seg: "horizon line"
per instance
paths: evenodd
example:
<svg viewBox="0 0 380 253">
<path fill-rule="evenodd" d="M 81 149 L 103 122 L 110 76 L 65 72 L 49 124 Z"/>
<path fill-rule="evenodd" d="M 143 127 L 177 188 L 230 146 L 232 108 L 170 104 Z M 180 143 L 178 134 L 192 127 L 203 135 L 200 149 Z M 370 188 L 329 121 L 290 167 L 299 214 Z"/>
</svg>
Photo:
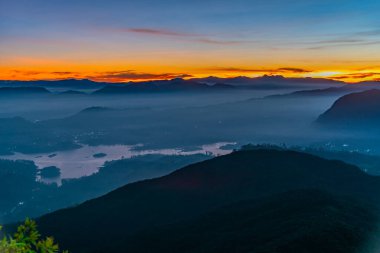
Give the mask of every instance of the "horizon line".
<svg viewBox="0 0 380 253">
<path fill-rule="evenodd" d="M 264 75 L 252 77 L 248 76 L 240 75 L 228 77 L 224 77 L 215 75 L 211 75 L 202 77 L 187 77 L 183 78 L 179 77 L 173 78 L 152 79 L 140 80 L 116 81 L 107 81 L 97 80 L 97 78 L 79 78 L 71 77 L 65 78 L 43 79 L 31 79 L 27 80 L 15 79 L 0 79 L 0 82 L 39 82 L 37 81 L 46 82 L 53 82 L 73 80 L 79 81 L 83 81 L 87 80 L 96 83 L 118 83 L 122 84 L 131 83 L 139 83 L 157 81 L 167 81 L 179 79 L 186 80 L 192 80 L 212 78 L 223 79 L 247 78 L 250 79 L 258 79 L 268 77 L 280 77 L 286 79 L 301 79 L 320 80 L 333 81 L 338 83 L 349 84 L 354 84 L 368 82 L 380 82 L 380 80 L 376 79 L 371 80 L 351 81 L 345 81 L 328 77 L 289 77 L 282 75 L 276 75 L 264 74 Z"/>
</svg>

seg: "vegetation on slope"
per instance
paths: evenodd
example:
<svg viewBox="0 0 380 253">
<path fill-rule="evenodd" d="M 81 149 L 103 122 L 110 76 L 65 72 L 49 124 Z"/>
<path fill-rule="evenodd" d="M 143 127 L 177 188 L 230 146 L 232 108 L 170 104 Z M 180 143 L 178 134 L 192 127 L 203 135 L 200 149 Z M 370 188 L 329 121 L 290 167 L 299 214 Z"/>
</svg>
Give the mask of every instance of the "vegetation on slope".
<svg viewBox="0 0 380 253">
<path fill-rule="evenodd" d="M 4 236 L 0 242 L 0 253 L 58 253 L 60 252 L 58 244 L 57 245 L 52 237 L 41 238 L 41 236 L 37 229 L 36 223 L 32 220 L 26 219 L 25 223 L 21 225 L 17 228 L 17 231 L 13 237 L 9 236 Z M 62 251 L 62 253 L 68 253 L 68 251 Z"/>
<path fill-rule="evenodd" d="M 371 207 L 379 203 L 380 185 L 380 178 L 368 175 L 357 167 L 338 161 L 327 160 L 301 152 L 273 150 L 248 150 L 237 152 L 188 166 L 166 176 L 127 185 L 99 198 L 88 201 L 78 206 L 49 214 L 37 220 L 44 234 L 53 234 L 66 248 L 78 252 L 128 252 L 152 252 L 152 247 L 159 252 L 200 252 L 204 253 L 221 252 L 217 247 L 220 241 L 229 242 L 231 247 L 222 247 L 238 253 L 253 252 L 319 252 L 311 250 L 315 248 L 314 239 L 324 243 L 331 252 L 357 252 L 372 233 L 377 222 L 377 217 L 370 214 L 378 207 Z M 276 238 L 272 245 L 264 246 L 271 238 Z M 323 194 L 309 193 L 315 190 Z M 246 245 L 241 250 L 237 245 Z M 224 212 L 231 209 L 231 215 Z M 285 231 L 278 235 L 275 231 Z M 291 235 L 290 230 L 297 230 Z M 293 194 L 296 190 L 299 194 Z"/>
</svg>

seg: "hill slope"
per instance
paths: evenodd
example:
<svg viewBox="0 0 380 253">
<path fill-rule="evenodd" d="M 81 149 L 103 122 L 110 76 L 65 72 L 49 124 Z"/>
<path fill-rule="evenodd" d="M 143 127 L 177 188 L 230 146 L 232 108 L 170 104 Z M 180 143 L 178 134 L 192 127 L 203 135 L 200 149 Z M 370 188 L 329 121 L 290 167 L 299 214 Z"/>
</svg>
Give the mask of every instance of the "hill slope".
<svg viewBox="0 0 380 253">
<path fill-rule="evenodd" d="M 59 211 L 43 217 L 38 222 L 42 231 L 49 234 L 54 234 L 64 247 L 77 252 L 109 252 L 117 243 L 129 240 L 143 231 L 159 229 L 169 224 L 180 223 L 195 219 L 228 205 L 234 205 L 241 201 L 250 201 L 260 198 L 269 198 L 274 195 L 296 190 L 317 189 L 340 197 L 345 196 L 367 202 L 377 202 L 379 198 L 380 186 L 380 180 L 364 173 L 354 166 L 348 165 L 342 162 L 325 160 L 308 154 L 289 151 L 261 150 L 241 151 L 188 166 L 162 178 L 144 181 L 127 185 L 104 196 L 84 203 L 76 207 Z M 307 223 L 316 221 L 323 222 L 326 217 L 319 214 L 315 217 L 306 219 Z M 305 205 L 304 197 L 298 202 L 288 208 L 298 208 Z M 292 213 L 284 207 L 284 220 Z M 284 201 L 280 198 L 274 205 L 285 205 Z M 332 222 L 331 226 L 335 227 L 334 219 L 325 222 Z M 255 211 L 252 215 L 260 215 L 260 211 Z M 348 226 L 354 226 L 347 218 Z M 355 236 L 351 230 L 348 236 Z M 95 251 L 101 247 L 105 251 Z M 348 209 L 343 208 L 341 214 Z M 323 231 L 315 230 L 317 234 Z"/>
<path fill-rule="evenodd" d="M 353 93 L 344 96 L 338 99 L 326 112 L 319 116 L 317 123 L 324 125 L 333 125 L 342 127 L 347 128 L 356 128 L 366 124 L 366 129 L 370 128 L 375 128 L 380 126 L 380 90 L 376 89 L 364 91 L 363 92 Z"/>
<path fill-rule="evenodd" d="M 376 229 L 374 213 L 365 206 L 346 198 L 337 198 L 328 194 L 314 190 L 299 190 L 276 195 L 272 197 L 241 202 L 220 208 L 195 219 L 148 230 L 140 233 L 121 243 L 116 242 L 111 251 L 115 252 L 122 248 L 124 252 L 149 252 L 153 250 L 158 253 L 191 252 L 227 253 L 232 252 L 281 252 L 285 253 L 302 252 L 328 252 L 335 253 L 340 252 L 344 253 L 351 252 L 355 249 L 364 248 L 364 243 Z"/>
</svg>

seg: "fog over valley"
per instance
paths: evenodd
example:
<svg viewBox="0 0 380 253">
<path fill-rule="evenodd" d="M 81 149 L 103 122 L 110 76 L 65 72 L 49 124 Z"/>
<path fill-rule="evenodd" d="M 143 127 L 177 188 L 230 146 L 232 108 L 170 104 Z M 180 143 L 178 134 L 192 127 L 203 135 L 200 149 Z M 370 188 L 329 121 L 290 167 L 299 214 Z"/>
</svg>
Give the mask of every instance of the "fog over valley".
<svg viewBox="0 0 380 253">
<path fill-rule="evenodd" d="M 77 84 L 85 81 L 68 81 L 63 85 L 59 83 L 38 86 L 38 82 L 22 82 L 21 86 L 8 87 L 9 83 L 0 88 L 0 186 L 2 201 L 0 205 L 0 223 L 11 223 L 20 221 L 28 217 L 37 218 L 63 208 L 75 206 L 129 184 L 144 182 L 173 173 L 181 173 L 181 168 L 208 161 L 213 158 L 233 156 L 237 153 L 252 152 L 253 157 L 258 152 L 297 152 L 310 154 L 327 159 L 339 160 L 358 166 L 357 170 L 367 175 L 380 176 L 380 145 L 376 119 L 380 114 L 375 110 L 365 114 L 378 98 L 377 82 L 367 86 L 339 83 L 332 86 L 307 83 L 303 86 L 271 85 L 267 87 L 237 84 L 228 79 L 233 84 L 207 83 L 174 79 L 152 83 L 137 83 L 121 84 L 91 83 L 97 88 L 84 89 Z M 360 103 L 360 109 L 356 103 L 356 96 L 366 96 L 367 104 Z M 191 187 L 190 179 L 177 187 Z M 43 225 L 43 231 L 55 231 L 55 228 Z M 312 192 L 324 203 L 326 196 Z M 75 248 L 79 246 L 67 240 L 65 245 Z M 295 194 L 304 202 L 305 192 Z M 241 206 L 232 208 L 231 213 L 240 210 Z M 140 239 L 127 238 L 136 244 Z M 211 182 L 225 179 L 210 178 Z M 57 230 L 57 234 L 66 241 L 64 236 Z"/>
</svg>

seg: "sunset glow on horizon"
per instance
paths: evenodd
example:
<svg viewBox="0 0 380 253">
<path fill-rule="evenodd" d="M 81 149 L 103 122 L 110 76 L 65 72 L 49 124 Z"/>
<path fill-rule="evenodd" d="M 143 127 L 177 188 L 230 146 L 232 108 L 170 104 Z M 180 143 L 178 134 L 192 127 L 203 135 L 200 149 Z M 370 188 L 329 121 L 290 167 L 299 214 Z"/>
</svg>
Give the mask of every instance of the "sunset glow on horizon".
<svg viewBox="0 0 380 253">
<path fill-rule="evenodd" d="M 265 1 L 259 0 L 215 1 L 180 1 L 168 0 L 157 2 L 146 0 L 139 1 L 101 0 L 90 1 L 58 0 L 46 2 L 41 0 L 27 1 L 0 0 L 0 80 L 52 80 L 73 78 L 109 82 L 120 82 L 215 76 L 222 77 L 277 75 L 288 77 L 308 77 L 325 78 L 349 82 L 380 81 L 380 17 L 377 13 L 380 6 L 380 2 L 373 0 L 364 3 L 352 0 L 346 1 L 299 1 L 285 2 L 278 0 Z"/>
</svg>

